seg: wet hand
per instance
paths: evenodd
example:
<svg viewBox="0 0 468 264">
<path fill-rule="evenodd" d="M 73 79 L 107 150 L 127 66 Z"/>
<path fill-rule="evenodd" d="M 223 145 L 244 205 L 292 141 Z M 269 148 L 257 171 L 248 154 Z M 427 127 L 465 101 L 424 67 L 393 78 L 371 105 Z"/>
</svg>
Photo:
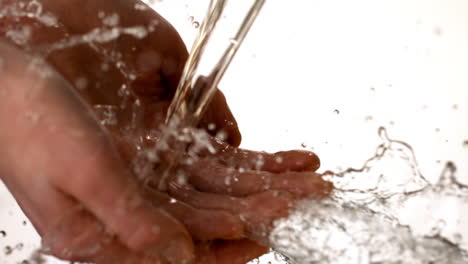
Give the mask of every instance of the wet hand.
<svg viewBox="0 0 468 264">
<path fill-rule="evenodd" d="M 22 49 L 42 56 L 65 78 L 95 111 L 112 139 L 109 147 L 103 148 L 101 163 L 106 164 L 120 164 L 110 174 L 127 170 L 141 151 L 157 144 L 157 138 L 152 135 L 160 130 L 166 109 L 171 100 L 187 56 L 186 49 L 174 29 L 158 15 L 139 1 L 62 1 L 42 0 L 42 13 L 37 14 L 29 1 L 4 1 L 2 5 L 22 9 L 20 3 L 34 11 L 35 16 L 24 16 L 17 20 L 12 16 L 4 16 L 0 25 L 3 35 Z M 161 212 L 173 221 L 166 230 L 187 230 L 194 239 L 196 260 L 202 263 L 243 263 L 265 252 L 266 248 L 248 239 L 265 242 L 273 221 L 286 215 L 294 200 L 309 195 L 319 198 L 325 197 L 332 187 L 313 172 L 320 166 L 318 159 L 313 153 L 293 151 L 270 154 L 238 149 L 241 134 L 222 94 L 218 93 L 201 125 L 213 136 L 222 132 L 226 142 L 210 139 L 216 154 L 198 150 L 196 162 L 190 165 L 182 164 L 177 168 L 187 174 L 187 183 L 169 181 L 165 192 L 145 189 L 141 190 L 135 179 L 135 173 L 130 173 L 129 192 L 145 198 L 141 204 L 147 205 L 146 201 L 152 200 L 152 209 L 144 210 Z M 115 201 L 122 201 L 118 197 L 133 197 L 122 195 L 114 185 L 114 176 L 98 177 L 94 171 L 86 177 L 63 174 L 62 182 L 71 184 L 70 177 L 89 180 L 90 192 L 79 196 L 69 209 L 62 208 L 52 219 L 63 219 L 48 229 L 49 237 L 65 237 L 54 244 L 57 248 L 73 245 L 72 252 L 88 247 L 100 239 L 99 232 L 83 232 L 91 236 L 74 243 L 72 238 L 86 229 L 83 225 L 95 226 L 89 230 L 105 229 L 104 233 L 119 234 L 125 225 L 110 228 L 102 215 L 106 213 L 101 207 L 113 210 L 115 206 L 95 198 L 92 194 L 105 190 L 114 193 Z M 123 235 L 112 235 L 111 241 L 117 241 L 119 248 L 99 249 L 99 258 L 92 257 L 89 261 L 108 263 L 115 259 L 126 259 L 135 260 L 134 251 L 141 255 L 140 245 L 128 245 L 133 242 Z M 147 231 L 143 237 L 149 237 L 162 247 L 168 243 L 157 239 L 148 226 L 141 225 L 142 229 Z M 23 40 L 7 32 L 26 29 L 32 34 Z M 99 212 L 95 212 L 87 203 L 100 203 Z M 81 158 L 74 154 L 75 165 L 80 166 Z M 188 253 L 192 245 L 187 238 L 185 247 Z M 117 147 L 118 155 L 107 162 L 114 155 L 112 146 Z M 135 224 L 143 219 L 126 217 Z M 78 188 L 78 184 L 72 184 L 65 192 Z M 76 108 L 69 115 L 76 115 Z M 68 12 L 75 8 L 80 12 Z M 95 162 L 96 172 L 100 165 Z M 104 241 L 110 240 L 103 234 Z M 216 129 L 207 129 L 213 125 Z M 153 250 L 159 253 L 165 250 Z"/>
</svg>

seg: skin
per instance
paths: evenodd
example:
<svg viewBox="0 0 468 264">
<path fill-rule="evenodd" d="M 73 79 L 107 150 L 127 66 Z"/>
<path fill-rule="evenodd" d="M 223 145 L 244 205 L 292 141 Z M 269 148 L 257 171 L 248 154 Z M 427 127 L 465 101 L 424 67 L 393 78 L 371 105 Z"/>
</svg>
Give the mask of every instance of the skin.
<svg viewBox="0 0 468 264">
<path fill-rule="evenodd" d="M 191 164 L 179 163 L 173 171 L 186 175 L 187 182 L 180 182 L 172 175 L 168 179 L 164 190 L 150 187 L 162 177 L 160 169 L 174 154 L 174 141 L 169 141 L 169 148 L 158 152 L 160 160 L 154 167 L 145 173 L 146 186 L 131 167 L 140 152 L 137 146 L 144 149 L 155 147 L 162 135 L 160 129 L 187 57 L 186 48 L 175 30 L 159 15 L 138 1 L 108 0 L 41 0 L 42 12 L 39 17 L 17 16 L 35 10 L 25 1 L 6 0 L 0 3 L 3 12 L 0 18 L 0 51 L 2 62 L 0 83 L 2 100 L 0 107 L 0 156 L 0 176 L 46 243 L 45 253 L 67 260 L 99 263 L 171 263 L 240 264 L 266 253 L 267 237 L 274 220 L 286 216 L 294 201 L 307 196 L 317 199 L 325 198 L 333 187 L 316 173 L 320 163 L 317 156 L 311 152 L 289 151 L 271 154 L 240 149 L 241 136 L 236 122 L 221 92 L 217 93 L 200 125 L 200 129 L 208 131 L 207 139 L 216 153 L 190 146 L 181 156 L 195 158 Z M 103 41 L 84 41 L 79 44 L 57 48 L 57 44 L 87 34 L 96 28 L 108 30 L 115 28 L 143 27 L 148 33 L 138 37 L 126 34 Z M 117 122 L 110 124 L 98 123 L 99 109 L 102 105 L 113 106 Z M 118 24 L 104 25 L 101 11 L 108 15 L 118 14 Z M 20 39 L 10 32 L 27 29 L 31 33 L 28 39 Z M 121 86 L 126 84 L 128 96 L 121 96 Z M 226 136 L 223 142 L 214 138 L 221 132 Z M 132 118 L 136 108 L 139 118 Z M 213 123 L 216 129 L 207 129 Z M 259 159 L 264 165 L 257 167 Z"/>
</svg>

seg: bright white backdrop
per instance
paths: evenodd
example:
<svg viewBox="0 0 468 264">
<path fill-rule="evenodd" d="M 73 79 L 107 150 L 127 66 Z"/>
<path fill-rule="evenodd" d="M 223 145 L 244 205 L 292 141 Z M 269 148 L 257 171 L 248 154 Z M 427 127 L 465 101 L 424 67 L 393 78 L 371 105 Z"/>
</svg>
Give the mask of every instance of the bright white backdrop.
<svg viewBox="0 0 468 264">
<path fill-rule="evenodd" d="M 359 166 L 372 155 L 378 142 L 377 129 L 381 126 L 387 127 L 390 136 L 410 143 L 415 150 L 422 172 L 427 178 L 436 179 L 446 161 L 451 160 L 459 167 L 458 178 L 468 183 L 468 144 L 462 144 L 468 137 L 468 1 L 460 0 L 267 0 L 266 6 L 221 85 L 239 122 L 243 135 L 243 147 L 271 151 L 302 148 L 311 149 L 320 154 L 323 170 Z M 0 230 L 8 231 L 8 236 L 0 239 L 0 247 L 25 242 L 25 248 L 8 257 L 0 250 L 0 264 L 18 263 L 28 251 L 38 245 L 38 239 L 29 224 L 21 225 L 24 218 L 5 190 L 0 192 Z M 152 2 L 153 7 L 174 24 L 189 45 L 195 33 L 193 21 L 200 21 L 209 1 L 166 0 Z M 222 33 L 228 36 L 240 16 L 252 1 L 238 0 L 229 4 Z M 213 52 L 226 44 L 226 39 L 213 47 Z"/>
</svg>

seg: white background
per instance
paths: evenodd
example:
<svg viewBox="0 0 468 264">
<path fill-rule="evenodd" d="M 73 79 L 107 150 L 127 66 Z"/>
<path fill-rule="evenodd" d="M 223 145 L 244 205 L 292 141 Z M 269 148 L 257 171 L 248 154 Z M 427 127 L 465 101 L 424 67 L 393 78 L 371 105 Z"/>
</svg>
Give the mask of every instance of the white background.
<svg viewBox="0 0 468 264">
<path fill-rule="evenodd" d="M 271 151 L 302 148 L 301 143 L 321 156 L 323 170 L 359 166 L 372 155 L 378 143 L 377 128 L 385 125 L 391 137 L 409 142 L 414 149 L 422 171 L 427 178 L 436 180 L 446 161 L 451 160 L 458 166 L 458 178 L 468 183 L 468 147 L 462 144 L 468 138 L 468 0 L 292 0 L 286 1 L 268 0 L 263 11 L 220 86 L 226 95 L 243 133 L 243 147 Z M 195 33 L 190 16 L 196 21 L 201 21 L 209 1 L 165 0 L 153 2 L 154 7 L 175 25 L 189 46 Z M 21 226 L 24 218 L 5 190 L 0 192 L 0 229 L 8 232 L 7 238 L 0 237 L 0 249 L 5 245 L 14 245 L 19 241 L 26 242 L 26 246 L 33 248 L 39 244 L 29 224 Z M 220 35 L 230 35 L 238 20 L 252 1 L 238 0 L 228 6 Z M 17 263 L 28 250 L 24 249 L 7 258 L 0 252 L 0 263 Z M 227 44 L 227 37 L 212 48 L 214 52 Z"/>
</svg>

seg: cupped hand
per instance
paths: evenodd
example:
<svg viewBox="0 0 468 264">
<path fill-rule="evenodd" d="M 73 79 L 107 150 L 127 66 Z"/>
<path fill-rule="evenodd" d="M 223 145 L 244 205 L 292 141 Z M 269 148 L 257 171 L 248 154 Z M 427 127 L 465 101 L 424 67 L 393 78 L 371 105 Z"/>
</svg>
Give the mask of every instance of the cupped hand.
<svg viewBox="0 0 468 264">
<path fill-rule="evenodd" d="M 22 50 L 35 55 L 22 61 L 26 65 L 36 65 L 41 57 L 59 73 L 42 64 L 29 74 L 30 78 L 20 82 L 21 62 L 14 71 L 19 73 L 9 86 L 38 87 L 41 92 L 29 99 L 29 90 L 18 97 L 21 103 L 12 103 L 12 108 L 2 108 L 1 123 L 16 120 L 7 132 L 9 164 L 0 164 L 7 172 L 4 180 L 45 241 L 52 254 L 65 259 L 103 263 L 139 263 L 144 260 L 158 260 L 176 263 L 194 259 L 196 263 L 243 263 L 264 253 L 266 248 L 256 242 L 265 242 L 274 219 L 286 216 L 295 199 L 307 196 L 324 198 L 332 187 L 313 172 L 320 166 L 317 156 L 311 152 L 291 151 L 270 154 L 239 149 L 240 132 L 221 92 L 217 93 L 201 125 L 211 136 L 206 135 L 210 148 L 203 147 L 193 150 L 197 145 L 192 143 L 184 157 L 193 161 L 177 163 L 176 172 L 184 174 L 185 182 L 171 176 L 165 190 L 141 188 L 141 179 L 150 176 L 157 182 L 160 177 L 157 167 L 164 161 L 142 160 L 157 168 L 144 172 L 138 171 L 141 154 L 158 146 L 165 114 L 179 79 L 187 54 L 185 47 L 174 29 L 161 17 L 139 1 L 46 0 L 38 1 L 20 1 L 6 0 L 1 3 L 6 15 L 0 19 L 0 29 L 3 36 Z M 171 154 L 171 149 L 155 153 L 162 157 Z M 21 120 L 20 113 L 31 113 L 30 117 Z M 17 50 L 4 46 L 11 54 L 18 54 Z M 84 101 L 70 91 L 71 85 Z M 223 134 L 224 143 L 214 137 Z M 14 109 L 8 115 L 5 109 Z M 96 116 L 102 127 L 96 125 Z"/>
</svg>

